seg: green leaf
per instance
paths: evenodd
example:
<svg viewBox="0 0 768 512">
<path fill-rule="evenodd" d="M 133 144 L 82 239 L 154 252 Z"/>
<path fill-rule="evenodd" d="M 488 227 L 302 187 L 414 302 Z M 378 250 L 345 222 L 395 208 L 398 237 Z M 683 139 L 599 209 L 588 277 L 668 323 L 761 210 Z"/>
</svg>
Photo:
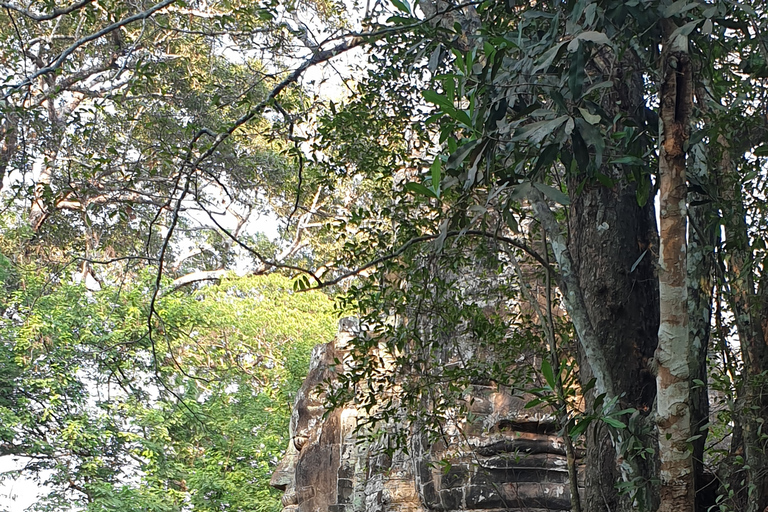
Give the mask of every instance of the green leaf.
<svg viewBox="0 0 768 512">
<path fill-rule="evenodd" d="M 569 205 L 570 203 L 568 196 L 563 193 L 559 190 L 555 188 L 549 186 L 542 183 L 533 183 L 533 186 L 549 198 L 554 201 L 562 205 Z"/>
<path fill-rule="evenodd" d="M 540 169 L 548 169 L 556 159 L 558 155 L 561 147 L 557 144 L 551 144 L 546 146 L 540 154 L 538 158 L 531 177 L 536 177 Z"/>
<path fill-rule="evenodd" d="M 449 98 L 434 91 L 428 90 L 422 92 L 423 97 L 428 101 L 435 104 L 441 108 L 444 113 L 468 127 L 471 127 L 471 120 L 468 114 L 462 110 L 456 109 L 452 102 Z"/>
<path fill-rule="evenodd" d="M 691 2 L 688 0 L 678 0 L 667 7 L 663 12 L 663 18 L 669 18 L 681 14 L 691 9 L 695 8 L 700 4 L 697 2 Z"/>
<path fill-rule="evenodd" d="M 572 11 L 571 18 L 571 23 L 578 23 L 579 19 L 580 19 L 585 7 L 585 0 L 578 0 L 574 6 Z"/>
<path fill-rule="evenodd" d="M 587 144 L 584 140 L 579 131 L 575 130 L 571 136 L 573 152 L 576 165 L 581 172 L 586 172 L 589 166 L 590 160 L 590 156 Z"/>
<path fill-rule="evenodd" d="M 405 189 L 415 194 L 433 198 L 438 198 L 437 194 L 432 190 L 425 186 L 419 183 L 415 182 L 409 182 L 405 184 Z"/>
<path fill-rule="evenodd" d="M 434 91 L 430 90 L 422 91 L 422 95 L 426 100 L 439 106 L 442 108 L 455 108 L 452 102 L 445 96 L 441 95 Z"/>
<path fill-rule="evenodd" d="M 622 422 L 614 418 L 608 417 L 603 417 L 602 420 L 603 421 L 607 424 L 615 428 L 622 429 L 626 428 L 626 425 Z"/>
<path fill-rule="evenodd" d="M 703 140 L 707 135 L 707 130 L 698 130 L 693 132 L 689 138 L 688 142 L 689 146 L 693 146 L 697 144 Z"/>
<path fill-rule="evenodd" d="M 581 98 L 582 94 L 584 81 L 586 77 L 585 64 L 585 52 L 584 48 L 578 48 L 575 53 L 575 56 L 571 60 L 568 78 L 568 86 L 571 92 L 572 99 L 576 101 Z"/>
<path fill-rule="evenodd" d="M 523 182 L 516 186 L 513 191 L 509 195 L 509 200 L 514 201 L 522 199 L 528 195 L 530 191 L 531 187 L 531 182 Z"/>
<path fill-rule="evenodd" d="M 538 71 L 542 69 L 546 70 L 553 62 L 568 41 L 564 41 L 557 44 L 542 55 L 539 63 L 533 69 L 532 73 L 536 73 Z"/>
<path fill-rule="evenodd" d="M 585 11 L 585 26 L 591 26 L 595 19 L 597 4 L 593 2 L 588 5 Z"/>
<path fill-rule="evenodd" d="M 439 65 L 442 47 L 442 45 L 438 44 L 431 54 L 428 65 L 429 70 L 434 73 L 438 66 Z"/>
<path fill-rule="evenodd" d="M 544 399 L 540 398 L 536 398 L 524 404 L 525 409 L 529 409 L 537 406 L 541 404 L 546 402 Z"/>
<path fill-rule="evenodd" d="M 439 157 L 436 157 L 433 163 L 430 168 L 431 183 L 432 187 L 435 191 L 439 191 L 441 180 L 441 161 Z"/>
<path fill-rule="evenodd" d="M 646 165 L 645 161 L 637 157 L 633 156 L 625 156 L 623 157 L 617 158 L 610 161 L 611 164 L 624 164 L 636 166 L 644 166 Z"/>
<path fill-rule="evenodd" d="M 555 390 L 555 379 L 553 369 L 550 363 L 546 357 L 542 359 L 541 369 L 542 373 L 545 379 L 551 390 Z"/>
<path fill-rule="evenodd" d="M 590 86 L 584 94 L 585 96 L 590 94 L 592 92 L 601 89 L 613 87 L 613 81 L 609 80 L 601 82 L 600 82 L 594 85 Z"/>
<path fill-rule="evenodd" d="M 593 410 L 596 411 L 600 411 L 603 405 L 606 395 L 605 393 L 600 393 L 595 399 L 593 403 Z"/>
<path fill-rule="evenodd" d="M 517 220 L 512 212 L 510 208 L 505 208 L 502 212 L 503 218 L 506 224 L 512 232 L 516 234 L 520 232 L 519 227 Z"/>
<path fill-rule="evenodd" d="M 604 33 L 595 31 L 586 31 L 579 34 L 569 42 L 567 49 L 571 52 L 577 51 L 580 45 L 580 41 L 589 41 L 598 44 L 611 44 L 610 40 Z"/>
<path fill-rule="evenodd" d="M 442 79 L 444 90 L 450 106 L 453 106 L 453 102 L 455 98 L 455 94 L 456 82 L 454 75 L 445 75 Z"/>
<path fill-rule="evenodd" d="M 742 10 L 746 13 L 751 16 L 758 16 L 757 12 L 749 5 L 745 3 L 741 2 L 734 3 Z"/>
<path fill-rule="evenodd" d="M 406 25 L 412 22 L 412 19 L 406 17 L 400 16 L 392 16 L 386 19 L 387 23 L 391 24 L 400 25 Z"/>
<path fill-rule="evenodd" d="M 403 12 L 411 15 L 411 11 L 409 6 L 408 5 L 406 0 L 391 0 L 392 4 L 398 9 Z"/>
<path fill-rule="evenodd" d="M 592 114 L 586 109 L 582 107 L 579 107 L 579 111 L 582 115 L 585 120 L 592 125 L 596 125 L 601 121 L 601 117 L 598 115 Z"/>
<path fill-rule="evenodd" d="M 574 439 L 584 432 L 592 421 L 594 419 L 590 416 L 588 416 L 583 419 L 570 430 L 569 435 Z"/>
<path fill-rule="evenodd" d="M 525 139 L 531 144 L 538 144 L 546 137 L 551 134 L 564 123 L 568 120 L 570 116 L 564 115 L 554 119 L 536 122 L 526 125 L 518 130 L 512 140 L 517 141 Z"/>
<path fill-rule="evenodd" d="M 691 21 L 673 31 L 669 38 L 672 42 L 679 36 L 683 37 L 691 34 L 698 24 L 702 22 L 702 19 L 697 19 L 692 21 Z"/>
<path fill-rule="evenodd" d="M 498 101 L 493 103 L 492 105 L 485 124 L 486 130 L 495 131 L 499 129 L 499 122 L 505 119 L 507 113 L 508 103 L 506 98 L 502 97 Z M 505 127 L 506 123 L 504 123 Z"/>
<path fill-rule="evenodd" d="M 768 156 L 768 143 L 760 146 L 754 149 L 752 153 L 756 156 Z"/>
<path fill-rule="evenodd" d="M 467 127 L 472 128 L 471 119 L 466 111 L 453 108 L 445 109 L 446 114 L 447 114 L 454 119 L 458 121 Z"/>
<path fill-rule="evenodd" d="M 604 174 L 597 172 L 595 174 L 595 178 L 596 178 L 598 182 L 607 188 L 612 188 L 615 186 L 615 182 L 609 177 Z"/>
<path fill-rule="evenodd" d="M 595 165 L 599 167 L 602 162 L 602 158 L 605 147 L 605 142 L 604 137 L 599 128 L 592 125 L 581 119 L 577 118 L 576 123 L 579 132 L 587 144 L 593 146 L 595 149 Z"/>
<path fill-rule="evenodd" d="M 644 177 L 638 181 L 636 192 L 636 199 L 639 206 L 642 207 L 646 204 L 649 198 L 650 192 L 650 180 L 646 177 Z"/>
<path fill-rule="evenodd" d="M 454 152 L 449 156 L 447 163 L 447 168 L 452 169 L 456 169 L 460 167 L 463 162 L 470 153 L 481 141 L 479 140 L 473 140 L 461 146 Z"/>
<path fill-rule="evenodd" d="M 490 140 L 485 139 L 482 144 L 477 147 L 471 154 L 471 163 L 467 173 L 467 178 L 464 185 L 465 190 L 469 189 L 475 182 L 477 174 L 478 167 L 482 159 L 486 147 L 490 144 Z"/>
</svg>

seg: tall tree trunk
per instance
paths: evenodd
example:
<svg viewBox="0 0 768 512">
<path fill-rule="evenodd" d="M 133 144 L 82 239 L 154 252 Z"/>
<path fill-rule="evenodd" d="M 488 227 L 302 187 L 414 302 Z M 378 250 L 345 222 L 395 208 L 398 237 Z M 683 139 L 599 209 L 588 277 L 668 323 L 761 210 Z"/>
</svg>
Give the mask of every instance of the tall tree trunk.
<svg viewBox="0 0 768 512">
<path fill-rule="evenodd" d="M 768 443 L 764 437 L 768 416 L 768 396 L 766 378 L 763 372 L 768 369 L 768 348 L 765 338 L 768 326 L 768 277 L 761 278 L 760 289 L 756 291 L 754 278 L 755 264 L 749 237 L 740 179 L 736 173 L 729 143 L 722 135 L 718 140 L 721 152 L 721 169 L 723 174 L 722 197 L 729 213 L 725 218 L 724 224 L 726 240 L 729 250 L 728 266 L 725 270 L 727 283 L 731 292 L 729 306 L 732 310 L 739 338 L 743 368 L 741 380 L 737 385 L 736 410 L 741 442 L 733 444 L 734 453 L 741 452 L 746 467 L 730 466 L 729 471 L 744 471 L 746 477 L 740 486 L 736 480 L 736 499 L 749 512 L 761 512 L 768 507 Z"/>
<path fill-rule="evenodd" d="M 0 190 L 2 190 L 5 176 L 17 150 L 18 138 L 17 132 L 18 128 L 17 124 L 18 122 L 17 116 L 6 112 L 2 112 L 4 119 L 0 120 Z"/>
<path fill-rule="evenodd" d="M 622 397 L 622 406 L 635 408 L 646 413 L 652 408 L 655 385 L 646 365 L 655 350 L 658 325 L 658 297 L 651 255 L 645 252 L 656 234 L 651 206 L 638 207 L 634 186 L 625 179 L 612 190 L 599 186 L 585 189 L 573 199 L 570 221 L 570 246 L 586 301 L 588 313 L 602 349 L 617 395 Z M 617 455 L 613 442 L 605 426 L 598 423 L 587 432 L 585 510 L 596 511 L 632 510 L 631 500 L 621 500 L 614 485 L 623 479 L 616 462 Z M 581 360 L 581 377 L 583 385 L 590 381 L 595 370 Z M 650 477 L 651 467 L 646 467 L 647 474 L 635 476 Z M 644 501 L 653 501 L 649 495 Z M 631 267 L 639 261 L 633 272 Z"/>
<path fill-rule="evenodd" d="M 658 291 L 652 254 L 656 250 L 657 236 L 652 200 L 640 206 L 637 196 L 638 182 L 628 179 L 629 172 L 621 166 L 606 164 L 599 169 L 615 183 L 612 189 L 590 181 L 588 170 L 582 170 L 569 185 L 571 204 L 569 223 L 570 238 L 568 244 L 580 285 L 584 295 L 590 321 L 596 333 L 610 376 L 623 407 L 633 407 L 645 415 L 652 409 L 655 393 L 655 384 L 647 364 L 656 349 L 658 326 Z M 585 459 L 585 510 L 596 512 L 635 510 L 638 503 L 651 510 L 656 500 L 650 488 L 639 486 L 634 496 L 619 494 L 615 486 L 625 476 L 618 464 L 614 441 L 605 425 L 598 423 L 588 429 Z M 620 60 L 611 55 L 601 54 L 595 60 L 589 74 L 598 73 L 615 84 L 600 105 L 612 116 L 622 112 L 630 115 L 630 124 L 642 126 L 646 123 L 642 94 L 643 86 L 640 62 L 629 49 Z M 637 458 L 637 482 L 650 481 L 654 472 L 654 461 Z M 582 384 L 589 382 L 597 369 L 589 366 L 582 354 L 580 366 Z"/>
<path fill-rule="evenodd" d="M 768 276 L 763 274 L 757 298 L 759 302 L 755 309 L 760 310 L 760 338 L 756 340 L 751 355 L 752 367 L 747 370 L 747 383 L 750 408 L 743 422 L 745 426 L 745 446 L 746 461 L 749 467 L 748 472 L 750 506 L 748 512 L 763 512 L 768 510 L 768 340 L 764 337 L 768 329 Z"/>
<path fill-rule="evenodd" d="M 685 148 L 689 136 L 692 105 L 692 74 L 686 38 L 679 36 L 670 41 L 675 26 L 671 23 L 665 23 L 666 34 L 662 54 L 662 78 L 660 102 L 661 138 L 659 161 L 660 209 L 659 287 L 660 295 L 660 320 L 657 353 L 657 417 L 660 469 L 660 512 L 674 512 L 693 511 L 695 496 L 692 457 L 688 445 L 692 430 L 690 379 L 691 375 L 691 348 L 689 337 L 687 289 L 686 232 L 687 228 L 686 209 L 687 194 Z"/>
<path fill-rule="evenodd" d="M 714 497 L 717 485 L 710 476 L 705 475 L 703 460 L 708 431 L 709 411 L 707 360 L 712 318 L 713 264 L 712 252 L 715 244 L 715 221 L 716 215 L 711 198 L 703 191 L 688 192 L 689 205 L 688 212 L 689 223 L 687 257 L 689 341 L 691 348 L 690 382 L 694 383 L 691 389 L 691 401 L 693 464 L 696 494 L 696 512 L 707 512 L 708 508 L 715 504 Z M 704 143 L 691 148 L 688 169 L 689 176 L 708 190 L 711 190 L 712 181 Z"/>
<path fill-rule="evenodd" d="M 34 193 L 28 216 L 29 223 L 34 232 L 38 232 L 44 223 L 50 212 L 50 189 L 53 178 L 53 168 L 59 150 L 55 150 L 45 155 L 41 164 L 41 170 L 35 182 Z"/>
</svg>

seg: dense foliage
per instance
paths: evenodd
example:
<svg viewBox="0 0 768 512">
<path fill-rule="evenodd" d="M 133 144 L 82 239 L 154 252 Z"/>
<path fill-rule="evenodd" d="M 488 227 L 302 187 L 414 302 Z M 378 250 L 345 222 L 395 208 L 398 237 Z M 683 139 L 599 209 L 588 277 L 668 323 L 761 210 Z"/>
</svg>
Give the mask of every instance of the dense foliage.
<svg viewBox="0 0 768 512">
<path fill-rule="evenodd" d="M 571 0 L 560 2 L 376 2 L 350 13 L 334 2 L 131 2 L 86 0 L 72 4 L 4 2 L 0 19 L 0 175 L 2 186 L 3 361 L 0 373 L 1 453 L 28 457 L 28 472 L 49 475 L 54 491 L 41 507 L 126 508 L 271 508 L 265 481 L 283 439 L 278 435 L 311 344 L 330 335 L 330 312 L 320 295 L 290 295 L 287 278 L 215 282 L 234 270 L 290 272 L 295 290 L 322 288 L 341 292 L 340 307 L 365 321 L 335 403 L 350 399 L 369 413 L 367 427 L 395 425 L 404 415 L 438 432 L 448 414 L 462 414 L 461 397 L 476 382 L 495 382 L 537 394 L 536 403 L 550 405 L 565 438 L 586 448 L 587 510 L 678 509 L 707 508 L 758 511 L 768 506 L 767 368 L 768 282 L 764 273 L 768 47 L 765 5 L 761 1 Z M 342 74 L 333 102 L 301 77 L 331 62 L 321 73 Z M 289 296 L 301 313 L 324 319 L 317 328 L 296 320 L 276 301 Z M 445 365 L 466 352 L 468 339 L 481 340 L 472 360 Z M 352 82 L 344 56 L 363 48 L 353 59 L 364 61 Z M 278 218 L 277 239 L 263 233 L 266 218 Z"/>
<path fill-rule="evenodd" d="M 151 279 L 91 293 L 81 285 L 68 284 L 68 274 L 41 274 L 39 267 L 14 270 L 15 290 L 8 292 L 2 334 L 3 349 L 0 450 L 23 462 L 20 472 L 5 473 L 3 478 L 38 477 L 51 492 L 34 507 L 38 510 L 68 510 L 75 505 L 91 510 L 177 510 L 190 504 L 197 510 L 234 509 L 268 511 L 279 509 L 279 492 L 268 487 L 269 475 L 284 451 L 292 400 L 307 370 L 311 348 L 334 338 L 336 319 L 331 301 L 320 292 L 293 294 L 290 280 L 276 275 L 225 280 L 219 285 L 206 287 L 193 294 L 165 296 L 157 302 L 158 324 L 151 340 L 147 334 L 145 298 Z"/>
<path fill-rule="evenodd" d="M 377 222 L 375 212 L 357 223 L 377 230 L 377 240 L 391 240 L 376 280 L 354 289 L 348 301 L 362 307 L 372 334 L 388 347 L 410 386 L 364 387 L 383 378 L 375 362 L 365 358 L 377 342 L 360 338 L 359 369 L 350 379 L 360 385 L 356 400 L 365 405 L 387 388 L 400 392 L 387 407 L 374 408 L 385 425 L 405 403 L 419 411 L 458 407 L 459 401 L 441 402 L 451 381 L 459 398 L 476 377 L 473 364 L 445 369 L 439 364 L 464 330 L 474 327 L 473 300 L 464 296 L 455 276 L 470 246 L 482 247 L 494 239 L 499 279 L 515 279 L 516 258 L 528 266 L 553 261 L 561 299 L 580 343 L 577 350 L 571 350 L 569 331 L 546 326 L 553 313 L 532 316 L 539 348 L 546 339 L 552 357 L 540 370 L 550 377 L 542 397 L 557 409 L 564 432 L 587 441 L 586 507 L 590 510 L 692 508 L 695 491 L 700 509 L 759 510 L 766 506 L 766 376 L 765 293 L 760 200 L 765 152 L 765 19 L 761 2 L 597 2 L 457 4 L 421 1 L 412 8 L 407 2 L 392 2 L 397 13 L 387 20 L 394 28 L 373 46 L 372 71 L 345 112 L 334 116 L 330 125 L 352 122 L 386 146 L 392 132 L 410 134 L 406 158 L 392 158 L 394 198 L 389 206 L 395 229 Z M 557 368 L 565 379 L 578 359 L 583 390 L 595 385 L 583 406 L 569 406 Z M 519 275 L 519 286 L 506 286 L 511 301 L 549 300 L 550 293 L 525 298 L 525 287 L 541 288 L 541 277 Z M 616 468 L 605 468 L 603 445 L 615 448 Z M 518 327 L 507 323 L 503 345 L 512 349 Z M 483 272 L 483 258 L 476 255 L 463 272 Z M 662 198 L 660 227 L 653 221 L 655 196 Z M 422 310 L 430 311 L 433 322 L 418 323 Z M 674 170 L 678 182 L 665 189 L 665 179 Z M 664 222 L 671 216 L 675 208 L 675 235 Z M 445 296 L 452 307 L 430 309 Z M 511 379 L 523 391 L 527 380 Z M 363 246 L 361 264 L 371 259 Z M 674 264 L 663 258 L 682 253 Z M 495 336 L 484 333 L 479 338 L 491 342 Z"/>
</svg>

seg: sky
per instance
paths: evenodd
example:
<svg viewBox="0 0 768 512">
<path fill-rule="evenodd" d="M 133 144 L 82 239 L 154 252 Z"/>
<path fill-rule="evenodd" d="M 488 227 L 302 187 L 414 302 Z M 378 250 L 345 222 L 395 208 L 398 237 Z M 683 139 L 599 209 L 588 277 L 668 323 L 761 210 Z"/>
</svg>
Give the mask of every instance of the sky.
<svg viewBox="0 0 768 512">
<path fill-rule="evenodd" d="M 6 480 L 0 484 L 0 512 L 10 511 L 11 512 L 19 512 L 24 510 L 35 503 L 40 496 L 46 492 L 46 488 L 35 481 L 27 478 L 16 480 Z M 8 456 L 9 457 L 0 457 L 0 472 L 12 471 L 23 467 L 25 461 L 21 459 Z"/>
</svg>

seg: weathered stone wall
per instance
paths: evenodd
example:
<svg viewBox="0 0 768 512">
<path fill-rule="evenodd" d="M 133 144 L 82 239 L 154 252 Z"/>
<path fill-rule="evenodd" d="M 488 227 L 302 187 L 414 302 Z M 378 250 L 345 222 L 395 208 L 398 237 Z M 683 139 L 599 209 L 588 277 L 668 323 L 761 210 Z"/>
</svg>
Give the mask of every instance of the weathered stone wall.
<svg viewBox="0 0 768 512">
<path fill-rule="evenodd" d="M 414 451 L 418 477 L 420 500 L 431 510 L 570 510 L 570 502 L 565 447 L 561 439 L 554 434 L 556 429 L 549 416 L 539 409 L 526 409 L 525 405 L 531 397 L 519 397 L 495 386 L 475 386 L 468 409 L 473 419 L 447 436 L 445 441 L 434 443 L 423 442 L 420 451 Z M 442 461 L 448 461 L 450 465 L 438 465 Z"/>
<path fill-rule="evenodd" d="M 494 384 L 474 386 L 466 398 L 467 417 L 446 421 L 443 437 L 430 441 L 417 424 L 406 425 L 411 434 L 409 446 L 391 456 L 384 455 L 375 444 L 361 443 L 356 431 L 358 415 L 364 413 L 350 406 L 333 411 L 324 416 L 324 393 L 318 391 L 334 380 L 334 360 L 343 361 L 349 341 L 354 335 L 356 324 L 353 320 L 343 319 L 335 342 L 314 348 L 309 373 L 298 394 L 291 420 L 291 441 L 284 459 L 273 474 L 272 485 L 285 491 L 284 502 L 285 512 L 412 512 L 485 510 L 490 512 L 523 510 L 537 512 L 570 510 L 570 499 L 564 447 L 547 412 L 541 409 L 526 409 L 525 404 L 531 397 L 515 396 L 503 387 Z"/>
</svg>

